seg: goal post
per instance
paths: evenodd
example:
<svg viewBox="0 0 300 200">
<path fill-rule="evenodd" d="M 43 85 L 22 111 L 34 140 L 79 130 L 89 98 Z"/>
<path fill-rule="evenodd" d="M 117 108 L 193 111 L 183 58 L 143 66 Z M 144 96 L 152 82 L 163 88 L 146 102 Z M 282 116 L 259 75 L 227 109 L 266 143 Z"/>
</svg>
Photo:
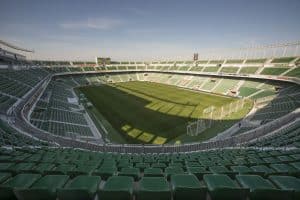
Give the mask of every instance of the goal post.
<svg viewBox="0 0 300 200">
<path fill-rule="evenodd" d="M 196 136 L 205 131 L 206 129 L 211 128 L 216 121 L 220 121 L 222 120 L 233 113 L 240 112 L 238 111 L 242 110 L 245 104 L 245 99 L 243 98 L 225 105 L 219 108 L 213 107 L 215 106 L 210 106 L 204 109 L 201 118 L 200 118 L 193 122 L 189 122 L 187 126 L 187 135 L 192 136 Z"/>
<path fill-rule="evenodd" d="M 203 132 L 203 131 L 207 129 L 206 128 L 205 121 L 201 119 L 198 119 L 198 120 L 194 122 L 190 122 L 187 127 L 187 135 L 192 136 L 196 136 Z"/>
</svg>

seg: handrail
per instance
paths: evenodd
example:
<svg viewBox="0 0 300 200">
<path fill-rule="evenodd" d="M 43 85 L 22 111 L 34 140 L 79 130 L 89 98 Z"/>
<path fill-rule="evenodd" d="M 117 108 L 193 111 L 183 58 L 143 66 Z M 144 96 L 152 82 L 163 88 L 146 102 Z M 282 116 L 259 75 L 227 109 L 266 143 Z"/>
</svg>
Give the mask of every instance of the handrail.
<svg viewBox="0 0 300 200">
<path fill-rule="evenodd" d="M 129 144 L 98 144 L 76 140 L 59 136 L 54 135 L 36 128 L 28 120 L 28 115 L 26 115 L 38 99 L 54 76 L 66 75 L 71 74 L 69 73 L 60 73 L 51 75 L 47 80 L 41 82 L 38 88 L 34 91 L 33 91 L 31 96 L 25 103 L 21 110 L 22 120 L 17 121 L 24 124 L 29 125 L 29 129 L 32 130 L 31 134 L 38 138 L 43 140 L 52 141 L 63 146 L 77 148 L 87 149 L 97 151 L 113 152 L 124 153 L 157 153 L 180 152 L 189 152 L 205 150 L 218 148 L 231 147 L 239 146 L 240 145 L 255 138 L 263 136 L 267 134 L 271 131 L 275 130 L 287 123 L 291 122 L 300 116 L 300 108 L 284 116 L 266 124 L 255 129 L 246 132 L 246 133 L 222 140 L 198 143 L 187 144 L 173 145 L 151 145 Z M 77 73 L 71 73 L 72 74 L 79 74 Z"/>
</svg>

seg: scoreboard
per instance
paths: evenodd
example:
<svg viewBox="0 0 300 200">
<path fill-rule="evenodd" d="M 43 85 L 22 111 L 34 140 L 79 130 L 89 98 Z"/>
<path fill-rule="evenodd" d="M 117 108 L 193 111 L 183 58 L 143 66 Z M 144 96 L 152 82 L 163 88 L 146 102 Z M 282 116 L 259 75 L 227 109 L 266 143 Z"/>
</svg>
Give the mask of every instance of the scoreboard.
<svg viewBox="0 0 300 200">
<path fill-rule="evenodd" d="M 193 58 L 194 61 L 197 61 L 199 56 L 198 57 L 198 53 L 194 53 Z"/>
<path fill-rule="evenodd" d="M 96 57 L 96 61 L 98 65 L 106 65 L 111 63 L 111 58 Z"/>
</svg>

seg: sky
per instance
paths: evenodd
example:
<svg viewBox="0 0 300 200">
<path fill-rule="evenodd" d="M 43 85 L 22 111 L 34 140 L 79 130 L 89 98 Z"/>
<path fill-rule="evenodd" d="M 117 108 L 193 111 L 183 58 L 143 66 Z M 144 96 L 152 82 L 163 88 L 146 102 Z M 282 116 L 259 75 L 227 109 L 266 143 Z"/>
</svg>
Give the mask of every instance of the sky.
<svg viewBox="0 0 300 200">
<path fill-rule="evenodd" d="M 150 60 L 177 60 L 192 59 L 193 53 L 198 52 L 201 58 L 201 53 L 213 52 L 222 49 L 232 49 L 281 42 L 299 41 L 300 37 L 300 0 L 159 0 L 1 0 L 0 9 L 0 39 L 28 49 L 34 49 L 35 53 L 28 55 L 32 59 L 63 60 L 94 60 L 96 56 L 103 57 L 110 57 L 114 60 Z"/>
</svg>

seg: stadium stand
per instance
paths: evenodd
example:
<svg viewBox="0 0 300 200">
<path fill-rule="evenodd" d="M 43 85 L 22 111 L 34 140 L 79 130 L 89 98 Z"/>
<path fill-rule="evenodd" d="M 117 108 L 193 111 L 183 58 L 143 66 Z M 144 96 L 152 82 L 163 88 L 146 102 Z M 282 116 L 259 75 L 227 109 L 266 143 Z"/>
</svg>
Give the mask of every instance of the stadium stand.
<svg viewBox="0 0 300 200">
<path fill-rule="evenodd" d="M 299 192 L 299 150 L 268 150 L 246 149 L 233 149 L 213 150 L 204 152 L 161 154 L 121 154 L 96 152 L 65 148 L 25 148 L 1 149 L 1 156 L 0 171 L 1 175 L 0 192 L 1 199 L 17 198 L 22 199 L 39 199 L 43 198 L 52 199 L 93 199 L 97 195 L 99 199 L 131 199 L 135 197 L 139 199 L 151 199 L 155 198 L 162 199 L 181 199 L 185 198 L 194 199 L 205 199 L 207 194 L 213 199 L 240 199 L 247 198 L 296 199 Z M 141 166 L 145 166 L 144 173 L 140 173 Z M 146 168 L 150 165 L 160 167 L 156 168 Z M 108 169 L 115 169 L 111 173 L 107 173 Z M 129 168 L 124 166 L 135 166 Z M 291 184 L 290 179 L 295 185 Z M 148 173 L 152 170 L 151 175 Z"/>
<path fill-rule="evenodd" d="M 47 142 L 41 141 L 27 135 L 22 134 L 17 131 L 9 126 L 7 123 L 1 120 L 0 121 L 0 142 L 1 146 L 16 146 L 20 147 L 25 146 L 47 146 L 49 145 Z"/>
<path fill-rule="evenodd" d="M 50 83 L 31 115 L 31 122 L 39 128 L 49 132 L 55 134 L 63 136 L 73 135 L 77 135 L 77 137 L 84 136 L 91 136 L 93 135 L 85 119 L 83 110 L 78 104 L 74 103 L 70 103 L 69 99 L 75 98 L 74 94 L 71 91 L 72 86 L 76 86 L 75 82 L 72 82 L 72 80 L 63 80 L 59 79 Z"/>
<path fill-rule="evenodd" d="M 300 88 L 295 84 L 300 72 L 294 63 L 296 57 L 283 58 L 238 60 L 240 59 L 189 62 L 185 61 L 163 61 L 149 64 L 126 61 L 104 67 L 84 66 L 79 63 L 66 63 L 36 62 L 41 66 L 24 69 L 0 69 L 0 103 L 1 119 L 8 118 L 9 123 L 5 120 L 0 120 L 0 199 L 95 199 L 155 199 L 263 199 L 299 199 L 300 189 L 300 132 L 299 115 L 293 114 L 299 107 Z M 197 144 L 145 146 L 107 144 L 103 145 L 87 143 L 85 138 L 93 138 L 94 134 L 87 117 L 87 113 L 73 89 L 80 86 L 108 83 L 128 82 L 129 81 L 147 81 L 167 84 L 195 90 L 203 90 L 214 93 L 254 99 L 256 103 L 256 111 L 247 117 L 250 123 L 258 122 L 258 127 L 243 126 L 227 140 Z M 14 112 L 28 110 L 30 124 L 20 120 L 19 116 L 8 115 L 7 111 L 17 102 L 21 102 Z M 263 75 L 280 75 L 295 83 L 283 83 L 280 79 L 265 80 Z M 29 131 L 25 134 L 15 128 L 25 124 Z M 26 103 L 35 97 L 37 101 L 28 108 Z M 234 78 L 222 75 L 237 74 Z M 245 74 L 253 76 L 238 77 Z M 46 141 L 37 139 L 42 136 Z M 253 79 L 258 74 L 260 79 Z M 46 84 L 38 85 L 45 80 Z M 129 154 L 126 149 L 132 148 Z"/>
</svg>

